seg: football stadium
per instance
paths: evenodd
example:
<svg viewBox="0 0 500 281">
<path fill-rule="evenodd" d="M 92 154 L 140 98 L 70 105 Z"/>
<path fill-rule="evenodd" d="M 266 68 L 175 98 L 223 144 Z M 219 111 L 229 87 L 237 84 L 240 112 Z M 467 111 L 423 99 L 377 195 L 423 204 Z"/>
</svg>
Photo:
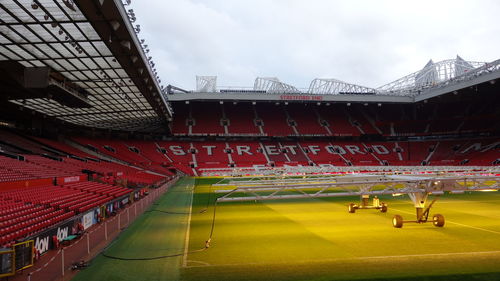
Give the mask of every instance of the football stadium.
<svg viewBox="0 0 500 281">
<path fill-rule="evenodd" d="M 333 78 L 314 78 L 307 88 L 300 88 L 274 77 L 256 77 L 252 87 L 220 87 L 216 76 L 196 76 L 196 89 L 185 89 L 174 82 L 163 85 L 156 66 L 165 62 L 153 60 L 129 0 L 1 0 L 0 13 L 0 280 L 107 280 L 112 281 L 165 280 L 500 280 L 500 60 L 480 62 L 457 55 L 445 60 L 422 62 L 423 67 L 375 89 Z"/>
</svg>

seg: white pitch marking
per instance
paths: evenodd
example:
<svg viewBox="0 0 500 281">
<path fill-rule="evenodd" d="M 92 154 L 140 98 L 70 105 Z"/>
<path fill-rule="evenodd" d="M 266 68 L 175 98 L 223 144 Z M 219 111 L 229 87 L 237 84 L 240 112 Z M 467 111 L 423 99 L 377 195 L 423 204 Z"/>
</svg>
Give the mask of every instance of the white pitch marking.
<svg viewBox="0 0 500 281">
<path fill-rule="evenodd" d="M 360 257 L 344 258 L 324 259 L 318 260 L 304 260 L 296 261 L 296 263 L 333 262 L 340 261 L 359 260 L 384 259 L 407 258 L 429 257 L 432 256 L 448 256 L 471 255 L 479 255 L 496 254 L 500 254 L 500 251 L 480 251 L 476 252 L 463 252 L 441 253 L 421 254 L 399 255 L 373 256 Z M 187 266 L 187 268 L 196 267 L 211 267 L 234 266 L 257 265 L 268 265 L 268 263 L 234 263 L 232 264 L 217 264 L 199 265 Z M 275 262 L 274 264 L 288 264 L 288 262 Z M 200 263 L 202 262 L 196 261 L 191 261 L 194 262 Z"/>
<path fill-rule="evenodd" d="M 438 256 L 443 256 L 464 255 L 474 255 L 495 254 L 500 254 L 500 251 L 479 251 L 475 252 L 462 252 L 440 253 L 420 254 L 398 255 L 377 256 L 365 257 L 359 257 L 354 259 L 376 259 L 397 258 L 417 257 Z"/>
<path fill-rule="evenodd" d="M 459 223 L 448 220 L 446 220 L 446 223 L 449 223 L 466 227 L 474 229 L 479 230 L 496 234 L 499 234 L 500 236 L 500 232 L 487 229 L 482 228 L 469 225 Z M 405 213 L 410 214 L 414 214 L 414 213 L 409 212 L 393 208 L 390 209 Z"/>
<path fill-rule="evenodd" d="M 496 234 L 500 234 L 500 232 L 486 229 L 481 228 L 472 226 L 459 223 L 451 221 L 447 221 L 447 222 L 458 225 L 471 228 L 484 231 Z"/>
<path fill-rule="evenodd" d="M 194 183 L 191 192 L 189 213 L 187 223 L 187 229 L 185 239 L 185 246 L 183 258 L 183 262 L 182 266 L 185 267 L 187 267 L 187 258 L 189 246 L 189 245 L 190 225 L 192 212 L 192 207 L 194 191 Z"/>
<path fill-rule="evenodd" d="M 194 260 L 187 260 L 188 263 L 202 264 L 199 266 L 187 266 L 190 267 L 195 267 L 206 266 L 210 266 L 211 264 L 206 262 Z"/>
</svg>

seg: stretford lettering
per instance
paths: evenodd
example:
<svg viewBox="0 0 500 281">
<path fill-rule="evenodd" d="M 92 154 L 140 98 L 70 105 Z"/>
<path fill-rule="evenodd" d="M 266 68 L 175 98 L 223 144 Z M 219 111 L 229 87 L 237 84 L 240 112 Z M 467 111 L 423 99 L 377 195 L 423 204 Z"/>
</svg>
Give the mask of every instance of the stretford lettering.
<svg viewBox="0 0 500 281">
<path fill-rule="evenodd" d="M 321 101 L 323 100 L 323 96 L 311 96 L 293 95 L 281 95 L 280 98 L 280 100 L 293 100 L 312 101 Z"/>
<path fill-rule="evenodd" d="M 287 154 L 292 155 L 298 155 L 306 151 L 313 155 L 317 155 L 325 152 L 330 154 L 351 155 L 365 155 L 371 153 L 378 155 L 387 155 L 392 153 L 396 153 L 396 147 L 392 144 L 387 146 L 382 144 L 364 145 L 349 144 L 307 145 L 271 145 L 267 144 L 262 146 L 267 155 L 278 155 L 282 154 L 282 149 L 285 149 Z M 256 150 L 261 148 L 256 142 L 253 146 L 245 145 L 234 145 L 230 146 L 233 154 L 242 156 L 247 155 L 255 155 L 261 153 Z M 207 145 L 195 146 L 197 153 L 212 156 L 217 153 L 220 154 L 225 154 L 226 147 L 224 143 L 219 145 Z M 484 152 L 493 149 L 500 144 L 500 141 L 489 144 L 473 143 L 458 151 L 464 154 L 476 151 Z M 178 145 L 171 145 L 167 147 L 167 153 L 178 156 L 184 156 L 189 154 L 189 148 Z M 398 147 L 400 153 L 404 152 L 403 147 Z"/>
<path fill-rule="evenodd" d="M 294 155 L 302 154 L 302 151 L 308 150 L 311 154 L 316 155 L 324 151 L 330 154 L 359 154 L 363 155 L 368 153 L 366 148 L 371 148 L 374 153 L 381 155 L 391 154 L 391 152 L 388 148 L 382 145 L 372 145 L 365 147 L 354 145 L 326 145 L 322 146 L 318 145 L 306 145 L 302 146 L 294 145 L 284 145 L 280 146 L 276 145 L 264 145 L 263 147 L 267 155 L 281 155 L 281 149 L 285 149 L 287 154 Z M 226 146 L 221 144 L 220 146 L 214 145 L 203 145 L 197 149 L 199 155 L 201 153 L 211 156 L 215 153 L 225 153 Z M 236 145 L 232 152 L 240 156 L 245 155 L 253 155 L 257 154 L 257 146 L 253 147 L 244 145 Z M 172 155 L 183 156 L 188 154 L 188 149 L 184 149 L 183 147 L 176 145 L 172 145 L 168 147 Z"/>
</svg>

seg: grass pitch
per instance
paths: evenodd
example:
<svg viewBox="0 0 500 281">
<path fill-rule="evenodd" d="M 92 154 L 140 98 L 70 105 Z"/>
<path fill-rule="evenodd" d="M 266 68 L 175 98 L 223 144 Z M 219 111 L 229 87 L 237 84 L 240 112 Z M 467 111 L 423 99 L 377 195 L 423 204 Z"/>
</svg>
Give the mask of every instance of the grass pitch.
<svg viewBox="0 0 500 281">
<path fill-rule="evenodd" d="M 208 192 L 210 180 L 198 180 L 194 194 L 188 234 L 187 215 L 169 215 L 152 212 L 146 214 L 133 224 L 108 250 L 113 254 L 143 256 L 147 254 L 157 255 L 184 251 L 184 244 L 187 240 L 190 253 L 178 257 L 149 261 L 117 261 L 98 257 L 89 268 L 78 275 L 76 280 L 364 280 L 500 280 L 500 192 L 494 192 L 442 196 L 431 210 L 431 214 L 440 213 L 446 217 L 445 228 L 434 227 L 431 223 L 423 224 L 406 223 L 402 229 L 393 228 L 391 222 L 393 214 L 400 214 L 406 219 L 415 219 L 415 210 L 407 196 L 396 197 L 388 196 L 379 198 L 389 204 L 389 211 L 385 214 L 375 210 L 359 210 L 354 214 L 347 213 L 347 205 L 351 202 L 357 202 L 360 198 L 325 198 L 255 202 L 218 203 L 214 231 L 210 248 L 197 252 L 190 252 L 202 248 L 209 236 L 212 224 L 214 194 Z M 189 182 L 185 180 L 162 197 L 155 208 L 169 210 L 189 210 L 191 199 Z"/>
</svg>

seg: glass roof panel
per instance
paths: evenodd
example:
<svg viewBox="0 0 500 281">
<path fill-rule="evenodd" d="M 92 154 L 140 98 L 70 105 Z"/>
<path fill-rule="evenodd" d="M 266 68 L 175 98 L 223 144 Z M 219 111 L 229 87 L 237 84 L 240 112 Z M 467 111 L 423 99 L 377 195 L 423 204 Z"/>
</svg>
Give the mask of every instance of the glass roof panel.
<svg viewBox="0 0 500 281">
<path fill-rule="evenodd" d="M 90 23 L 72 1 L 46 0 L 37 0 L 38 7 L 32 7 L 33 0 L 25 0 L 3 1 L 0 10 L 0 60 L 14 60 L 27 67 L 38 66 L 36 67 L 49 66 L 54 71 L 59 72 L 70 81 L 86 89 L 89 94 L 87 100 L 92 108 L 71 108 L 60 104 L 54 100 L 43 98 L 20 100 L 11 100 L 10 102 L 44 114 L 77 124 L 94 127 L 133 130 L 158 127 L 161 123 L 157 114 L 116 59 Z"/>
</svg>

